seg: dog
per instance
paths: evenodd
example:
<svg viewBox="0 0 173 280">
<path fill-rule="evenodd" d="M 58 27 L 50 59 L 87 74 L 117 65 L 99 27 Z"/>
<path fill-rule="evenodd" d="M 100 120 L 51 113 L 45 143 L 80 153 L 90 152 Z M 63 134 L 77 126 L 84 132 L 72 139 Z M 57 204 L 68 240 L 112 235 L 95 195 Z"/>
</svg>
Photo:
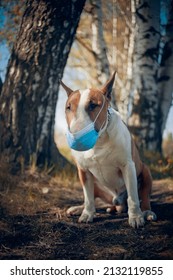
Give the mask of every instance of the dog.
<svg viewBox="0 0 173 280">
<path fill-rule="evenodd" d="M 152 178 L 149 169 L 141 160 L 137 148 L 131 135 L 126 125 L 122 120 L 119 113 L 110 106 L 111 98 L 111 94 L 116 72 L 114 72 L 111 78 L 99 89 L 94 88 L 82 90 L 72 90 L 61 81 L 62 86 L 66 91 L 68 98 L 66 104 L 65 111 L 66 119 L 68 127 L 67 132 L 67 140 L 70 147 L 77 166 L 79 178 L 83 188 L 84 198 L 84 204 L 79 206 L 70 207 L 67 211 L 67 215 L 80 215 L 79 220 L 80 223 L 87 223 L 92 222 L 95 214 L 95 198 L 100 198 L 111 205 L 119 212 L 123 212 L 128 205 L 128 217 L 129 225 L 135 228 L 143 226 L 146 220 L 156 220 L 156 214 L 151 211 L 150 202 L 150 197 L 152 186 Z"/>
</svg>

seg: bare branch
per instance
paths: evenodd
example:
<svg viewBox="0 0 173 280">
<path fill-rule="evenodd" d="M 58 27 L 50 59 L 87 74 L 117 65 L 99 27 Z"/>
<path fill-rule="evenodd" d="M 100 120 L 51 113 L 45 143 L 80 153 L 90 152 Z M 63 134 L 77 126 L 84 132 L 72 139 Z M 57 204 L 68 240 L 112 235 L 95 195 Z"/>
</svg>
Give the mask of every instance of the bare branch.
<svg viewBox="0 0 173 280">
<path fill-rule="evenodd" d="M 95 56 L 95 54 L 93 50 L 92 51 L 92 47 L 91 49 L 79 36 L 76 36 L 76 39 L 78 43 L 82 45 L 86 50 L 87 48 L 87 52 L 88 51 Z"/>
</svg>

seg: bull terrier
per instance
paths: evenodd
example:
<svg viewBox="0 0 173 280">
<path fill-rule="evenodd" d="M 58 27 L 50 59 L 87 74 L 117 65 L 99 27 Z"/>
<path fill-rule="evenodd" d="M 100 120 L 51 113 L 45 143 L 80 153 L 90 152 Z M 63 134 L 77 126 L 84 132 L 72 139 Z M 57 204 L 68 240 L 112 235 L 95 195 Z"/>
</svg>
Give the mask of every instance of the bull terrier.
<svg viewBox="0 0 173 280">
<path fill-rule="evenodd" d="M 67 211 L 67 215 L 73 215 L 80 214 L 79 222 L 84 223 L 92 222 L 95 214 L 95 198 L 99 197 L 104 201 L 110 204 L 119 212 L 124 211 L 126 203 L 128 207 L 128 219 L 129 223 L 134 229 L 144 225 L 145 220 L 156 220 L 156 214 L 151 211 L 150 202 L 150 196 L 152 185 L 152 178 L 149 169 L 141 160 L 137 148 L 131 135 L 126 125 L 122 120 L 119 113 L 110 106 L 111 94 L 116 71 L 103 87 L 99 89 L 92 88 L 83 90 L 77 90 L 73 91 L 62 82 L 60 83 L 67 93 L 68 98 L 65 109 L 66 119 L 68 127 L 66 136 L 78 169 L 79 178 L 83 188 L 84 198 L 84 204 L 79 206 L 70 207 Z"/>
</svg>

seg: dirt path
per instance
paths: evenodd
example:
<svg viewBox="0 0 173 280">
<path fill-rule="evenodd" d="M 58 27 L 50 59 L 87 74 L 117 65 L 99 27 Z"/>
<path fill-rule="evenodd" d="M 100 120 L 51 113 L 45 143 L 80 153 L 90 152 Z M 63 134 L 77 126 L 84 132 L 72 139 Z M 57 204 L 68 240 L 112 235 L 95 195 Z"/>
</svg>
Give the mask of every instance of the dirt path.
<svg viewBox="0 0 173 280">
<path fill-rule="evenodd" d="M 111 215 L 105 212 L 105 209 L 98 209 L 94 224 L 77 224 L 77 217 L 69 218 L 66 216 L 65 211 L 70 205 L 81 203 L 82 199 L 82 191 L 78 183 L 73 183 L 67 187 L 58 182 L 54 179 L 46 178 L 37 174 L 18 180 L 10 181 L 7 190 L 0 193 L 1 204 L 0 219 L 0 259 L 173 259 L 173 180 L 169 179 L 154 181 L 154 185 L 152 199 L 152 208 L 158 217 L 158 222 L 146 223 L 145 227 L 138 229 L 133 229 L 128 225 L 127 214 L 117 214 Z"/>
</svg>

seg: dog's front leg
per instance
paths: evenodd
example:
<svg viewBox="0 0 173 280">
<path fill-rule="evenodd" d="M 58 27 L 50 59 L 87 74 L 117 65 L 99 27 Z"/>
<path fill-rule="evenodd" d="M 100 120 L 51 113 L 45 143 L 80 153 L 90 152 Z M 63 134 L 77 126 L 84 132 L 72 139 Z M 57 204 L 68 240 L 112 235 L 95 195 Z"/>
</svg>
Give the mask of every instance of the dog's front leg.
<svg viewBox="0 0 173 280">
<path fill-rule="evenodd" d="M 125 166 L 123 166 L 122 170 L 123 176 L 127 190 L 128 197 L 127 201 L 128 205 L 128 209 L 129 223 L 133 228 L 137 227 L 145 225 L 144 224 L 144 220 L 140 206 L 138 194 L 137 183 L 136 171 L 134 162 L 132 161 L 128 161 Z"/>
<path fill-rule="evenodd" d="M 84 198 L 84 208 L 80 217 L 79 220 L 80 223 L 85 223 L 92 222 L 95 212 L 94 192 L 94 179 L 92 174 L 88 171 L 83 171 L 82 169 L 78 168 L 79 178 L 83 188 Z"/>
</svg>

